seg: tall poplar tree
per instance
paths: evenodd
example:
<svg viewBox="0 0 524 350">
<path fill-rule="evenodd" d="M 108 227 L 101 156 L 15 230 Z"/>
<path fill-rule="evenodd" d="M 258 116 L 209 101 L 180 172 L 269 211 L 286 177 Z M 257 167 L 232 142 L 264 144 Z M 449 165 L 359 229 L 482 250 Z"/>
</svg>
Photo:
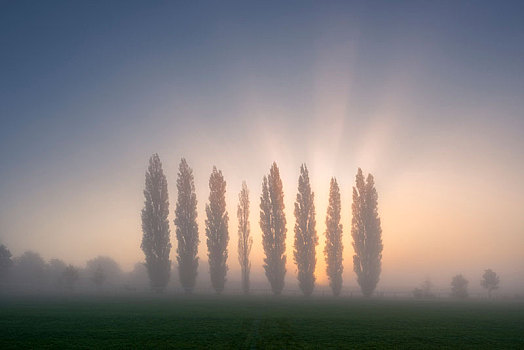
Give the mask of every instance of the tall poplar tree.
<svg viewBox="0 0 524 350">
<path fill-rule="evenodd" d="M 226 201 L 225 199 L 226 185 L 222 172 L 213 167 L 209 182 L 210 193 L 209 198 L 209 204 L 206 205 L 206 212 L 207 216 L 206 223 L 206 231 L 210 272 L 211 282 L 214 289 L 219 295 L 223 290 L 225 285 L 227 270 L 227 256 L 228 258 L 227 246 L 229 241 L 228 224 L 228 214 L 226 210 Z"/>
<path fill-rule="evenodd" d="M 263 177 L 262 191 L 260 209 L 260 225 L 262 232 L 263 247 L 265 252 L 264 265 L 266 276 L 271 285 L 272 290 L 275 295 L 280 295 L 284 286 L 284 279 L 286 271 L 286 256 L 285 252 L 286 226 L 286 220 L 284 212 L 283 188 L 277 165 L 274 161 L 271 167 L 269 175 Z"/>
<path fill-rule="evenodd" d="M 246 183 L 243 181 L 241 191 L 239 195 L 239 202 L 237 211 L 238 223 L 238 259 L 241 267 L 242 289 L 245 295 L 249 293 L 250 283 L 249 277 L 251 265 L 249 258 L 252 245 L 252 238 L 250 235 L 249 208 L 249 192 Z"/>
<path fill-rule="evenodd" d="M 166 177 L 163 172 L 162 165 L 158 154 L 153 154 L 149 161 L 149 165 L 146 175 L 144 194 L 145 198 L 144 207 L 141 214 L 142 220 L 142 228 L 143 234 L 141 247 L 145 255 L 147 269 L 151 287 L 155 291 L 160 292 L 164 290 L 168 283 L 170 275 L 171 263 L 169 256 L 171 248 L 169 223 L 167 218 L 169 213 L 169 203 Z"/>
<path fill-rule="evenodd" d="M 326 263 L 326 271 L 334 296 L 339 296 L 342 287 L 343 259 L 343 243 L 342 238 L 343 228 L 340 222 L 341 218 L 341 204 L 339 187 L 335 178 L 332 178 L 330 182 L 329 202 L 327 210 L 326 221 L 326 243 L 324 252 Z"/>
<path fill-rule="evenodd" d="M 198 259 L 197 254 L 199 241 L 197 220 L 197 208 L 196 210 L 197 201 L 195 191 L 193 172 L 183 157 L 179 166 L 177 182 L 178 196 L 176 205 L 175 216 L 176 234 L 178 242 L 177 253 L 177 258 L 180 282 L 186 293 L 191 293 L 194 288 L 196 280 L 198 265 Z"/>
<path fill-rule="evenodd" d="M 352 210 L 353 214 L 352 225 L 352 229 L 353 245 L 355 253 L 353 258 L 354 266 L 354 270 L 357 275 L 357 280 L 361 288 L 363 295 L 367 297 L 371 296 L 377 285 L 381 271 L 381 262 L 383 246 L 381 235 L 382 233 L 380 219 L 378 215 L 378 196 L 374 184 L 374 178 L 370 173 L 365 181 L 361 168 L 359 168 L 356 177 L 356 185 L 353 189 L 353 201 Z"/>
<path fill-rule="evenodd" d="M 298 191 L 296 199 L 294 212 L 296 220 L 294 230 L 295 234 L 294 245 L 294 260 L 297 265 L 299 286 L 304 295 L 308 296 L 312 294 L 315 282 L 315 273 L 316 257 L 315 250 L 318 243 L 318 237 L 315 227 L 316 223 L 315 218 L 314 195 L 311 189 L 307 167 L 303 164 L 300 169 L 300 174 L 298 182 Z"/>
</svg>

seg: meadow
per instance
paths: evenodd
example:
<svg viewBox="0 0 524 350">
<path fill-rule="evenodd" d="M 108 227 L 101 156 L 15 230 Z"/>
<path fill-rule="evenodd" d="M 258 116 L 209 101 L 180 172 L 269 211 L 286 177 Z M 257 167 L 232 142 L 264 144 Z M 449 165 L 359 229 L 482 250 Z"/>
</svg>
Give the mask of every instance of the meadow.
<svg viewBox="0 0 524 350">
<path fill-rule="evenodd" d="M 347 298 L 319 298 L 256 296 L 188 296 L 184 295 L 144 296 L 66 296 L 33 297 L 29 296 L 7 297 L 0 299 L 0 348 L 54 348 L 87 349 L 99 348 L 122 349 L 146 348 L 209 349 L 294 349 L 388 348 L 435 349 L 445 348 L 496 349 L 524 348 L 524 301 L 503 301 L 402 300 Z"/>
</svg>

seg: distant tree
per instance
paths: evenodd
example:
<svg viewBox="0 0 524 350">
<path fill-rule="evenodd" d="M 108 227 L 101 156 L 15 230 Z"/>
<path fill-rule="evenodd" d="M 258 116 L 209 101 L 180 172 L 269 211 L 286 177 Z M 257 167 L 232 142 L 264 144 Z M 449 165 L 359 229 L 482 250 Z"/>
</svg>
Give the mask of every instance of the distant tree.
<svg viewBox="0 0 524 350">
<path fill-rule="evenodd" d="M 342 238 L 343 228 L 341 223 L 340 225 L 341 215 L 341 204 L 339 187 L 335 178 L 332 178 L 330 184 L 329 204 L 327 209 L 326 222 L 326 244 L 324 252 L 326 263 L 326 272 L 330 282 L 330 285 L 335 296 L 339 295 L 342 287 L 343 257 L 343 243 Z"/>
<path fill-rule="evenodd" d="M 11 252 L 9 250 L 4 244 L 0 245 L 0 283 L 4 282 L 6 280 L 8 273 L 11 268 L 13 264 Z"/>
<path fill-rule="evenodd" d="M 144 263 L 142 262 L 138 262 L 134 265 L 133 269 L 128 275 L 127 281 L 128 281 L 130 285 L 144 287 L 146 286 L 148 282 L 147 269 Z"/>
<path fill-rule="evenodd" d="M 468 280 L 464 278 L 462 274 L 461 274 L 454 276 L 451 283 L 452 288 L 451 290 L 451 294 L 453 297 L 460 298 L 466 298 L 468 297 L 468 293 L 467 289 L 468 287 Z"/>
<path fill-rule="evenodd" d="M 413 291 L 413 296 L 418 299 L 423 299 L 434 298 L 435 296 L 432 292 L 432 288 L 433 286 L 430 280 L 426 279 L 421 285 L 420 288 L 415 288 Z"/>
<path fill-rule="evenodd" d="M 86 272 L 92 281 L 97 287 L 101 287 L 105 282 L 112 283 L 116 283 L 121 282 L 123 278 L 123 274 L 122 270 L 119 265 L 115 260 L 110 257 L 104 256 L 99 256 L 90 260 L 86 264 Z"/>
<path fill-rule="evenodd" d="M 383 246 L 381 236 L 382 232 L 380 219 L 378 215 L 378 196 L 374 184 L 374 178 L 370 173 L 365 181 L 361 168 L 359 168 L 356 177 L 356 185 L 353 189 L 353 201 L 352 210 L 353 214 L 352 223 L 352 228 L 353 246 L 355 253 L 353 258 L 354 266 L 354 270 L 357 275 L 357 280 L 361 288 L 363 295 L 367 297 L 371 296 L 377 285 L 381 271 L 381 263 Z"/>
<path fill-rule="evenodd" d="M 64 271 L 63 273 L 64 281 L 66 287 L 71 290 L 75 288 L 74 287 L 79 278 L 79 272 L 77 268 L 76 268 L 72 265 L 68 265 Z"/>
<path fill-rule="evenodd" d="M 53 286 L 57 288 L 63 288 L 63 275 L 65 270 L 67 266 L 62 260 L 54 258 L 50 260 L 46 267 L 47 275 L 48 275 L 48 279 Z"/>
<path fill-rule="evenodd" d="M 237 211 L 238 223 L 238 257 L 241 269 L 242 287 L 244 294 L 249 294 L 250 283 L 249 276 L 251 265 L 249 258 L 253 240 L 250 234 L 249 209 L 249 192 L 246 183 L 242 182 L 242 189 L 239 195 L 239 202 Z"/>
<path fill-rule="evenodd" d="M 92 274 L 91 279 L 95 285 L 99 288 L 102 287 L 102 286 L 106 280 L 106 274 L 102 266 L 100 265 L 98 265 Z"/>
<path fill-rule="evenodd" d="M 171 264 L 169 257 L 171 248 L 169 222 L 168 223 L 169 205 L 167 183 L 158 154 L 154 154 L 149 161 L 149 165 L 146 176 L 144 195 L 145 196 L 144 207 L 141 214 L 143 235 L 141 247 L 144 252 L 150 281 L 151 288 L 158 292 L 162 292 L 166 287 L 169 281 Z"/>
<path fill-rule="evenodd" d="M 266 276 L 271 285 L 273 293 L 277 295 L 281 294 L 284 286 L 284 279 L 286 271 L 286 256 L 285 252 L 286 226 L 286 220 L 284 212 L 284 197 L 282 185 L 277 164 L 273 162 L 269 175 L 263 177 L 262 191 L 260 209 L 260 225 L 262 232 L 263 247 L 265 252 L 264 265 Z"/>
<path fill-rule="evenodd" d="M 315 250 L 318 243 L 318 238 L 315 226 L 316 224 L 315 217 L 314 194 L 311 189 L 307 167 L 303 164 L 300 169 L 300 174 L 298 182 L 298 191 L 296 199 L 294 212 L 296 220 L 294 230 L 295 234 L 294 247 L 294 260 L 297 265 L 299 286 L 305 296 L 311 295 L 313 291 L 315 282 L 315 271 L 316 259 Z"/>
<path fill-rule="evenodd" d="M 44 282 L 45 276 L 46 264 L 42 257 L 38 253 L 31 251 L 26 251 L 19 257 L 14 260 L 14 266 L 16 278 L 19 283 L 27 285 L 38 286 L 42 286 Z"/>
<path fill-rule="evenodd" d="M 179 167 L 177 183 L 178 195 L 175 214 L 176 235 L 178 240 L 177 257 L 180 281 L 187 294 L 191 293 L 194 288 L 196 280 L 198 265 L 198 259 L 197 255 L 199 243 L 196 206 L 197 202 L 195 191 L 193 172 L 183 157 Z"/>
<path fill-rule="evenodd" d="M 498 289 L 500 280 L 498 275 L 492 270 L 490 269 L 486 269 L 482 277 L 481 284 L 483 288 L 487 289 L 488 293 L 488 297 L 491 298 L 492 291 Z"/>
<path fill-rule="evenodd" d="M 209 198 L 209 204 L 206 205 L 206 210 L 207 218 L 205 222 L 206 228 L 207 243 L 211 282 L 214 289 L 219 295 L 223 290 L 226 282 L 227 266 L 227 256 L 228 258 L 227 246 L 229 241 L 228 224 L 228 214 L 226 208 L 226 202 L 225 198 L 226 188 L 226 184 L 222 172 L 213 167 L 209 182 L 210 193 Z"/>
</svg>

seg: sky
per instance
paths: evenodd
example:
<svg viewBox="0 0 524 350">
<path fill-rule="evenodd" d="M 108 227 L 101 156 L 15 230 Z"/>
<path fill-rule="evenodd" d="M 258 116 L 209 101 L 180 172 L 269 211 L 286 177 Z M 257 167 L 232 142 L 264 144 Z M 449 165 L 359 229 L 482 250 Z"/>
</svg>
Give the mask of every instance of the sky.
<svg viewBox="0 0 524 350">
<path fill-rule="evenodd" d="M 344 235 L 344 285 L 356 286 L 352 265 L 351 226 L 351 192 L 358 167 L 375 176 L 384 243 L 380 288 L 415 285 L 427 278 L 445 288 L 454 274 L 463 273 L 475 288 L 484 269 L 492 268 L 501 275 L 501 288 L 524 288 L 524 34 L 524 3 L 508 1 L 368 2 L 304 1 L 183 2 L 173 1 L 0 1 L 0 240 L 16 256 L 27 250 L 37 250 L 45 259 L 58 258 L 80 266 L 97 255 L 110 255 L 127 270 L 144 258 L 140 248 L 144 177 L 150 155 L 159 153 L 169 185 L 172 244 L 171 260 L 175 260 L 174 214 L 177 168 L 183 156 L 194 170 L 199 215 L 200 247 L 200 277 L 209 275 L 204 233 L 205 207 L 209 194 L 208 179 L 214 164 L 223 171 L 226 180 L 230 235 L 228 280 L 238 281 L 236 204 L 243 179 L 250 189 L 253 275 L 263 281 L 259 210 L 261 182 L 274 160 L 279 165 L 284 188 L 287 220 L 287 283 L 296 283 L 296 267 L 292 261 L 293 211 L 300 165 L 308 164 L 317 213 L 317 282 L 327 285 L 323 255 L 325 221 L 330 177 L 335 176 L 341 187 Z"/>
</svg>

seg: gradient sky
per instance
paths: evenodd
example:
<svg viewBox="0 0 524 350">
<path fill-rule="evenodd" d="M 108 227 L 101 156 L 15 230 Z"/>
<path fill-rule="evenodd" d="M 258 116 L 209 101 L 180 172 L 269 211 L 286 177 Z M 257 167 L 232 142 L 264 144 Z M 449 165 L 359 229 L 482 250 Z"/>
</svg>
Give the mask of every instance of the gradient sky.
<svg viewBox="0 0 524 350">
<path fill-rule="evenodd" d="M 524 284 L 524 2 L 490 1 L 339 2 L 329 1 L 228 2 L 122 1 L 0 1 L 0 239 L 16 256 L 29 249 L 79 265 L 98 254 L 113 256 L 126 270 L 144 258 L 140 248 L 144 177 L 149 155 L 158 151 L 168 178 L 171 206 L 172 260 L 176 249 L 173 221 L 177 168 L 181 157 L 186 157 L 195 174 L 200 230 L 200 276 L 208 276 L 204 229 L 204 208 L 209 193 L 208 178 L 214 164 L 222 170 L 228 184 L 227 200 L 230 219 L 230 280 L 238 280 L 236 204 L 242 180 L 247 180 L 251 196 L 251 226 L 254 237 L 253 272 L 261 277 L 262 254 L 258 214 L 261 181 L 274 159 L 279 164 L 284 185 L 288 230 L 288 282 L 294 284 L 296 268 L 292 261 L 293 213 L 300 163 L 308 164 L 316 201 L 319 236 L 317 279 L 322 285 L 326 283 L 322 253 L 329 178 L 336 175 L 342 190 L 345 253 L 344 285 L 355 286 L 350 231 L 351 188 L 358 167 L 375 175 L 382 221 L 384 248 L 381 286 L 414 285 L 427 277 L 445 287 L 453 274 L 463 272 L 475 288 L 483 270 L 491 267 L 502 275 L 502 288 Z"/>
</svg>

